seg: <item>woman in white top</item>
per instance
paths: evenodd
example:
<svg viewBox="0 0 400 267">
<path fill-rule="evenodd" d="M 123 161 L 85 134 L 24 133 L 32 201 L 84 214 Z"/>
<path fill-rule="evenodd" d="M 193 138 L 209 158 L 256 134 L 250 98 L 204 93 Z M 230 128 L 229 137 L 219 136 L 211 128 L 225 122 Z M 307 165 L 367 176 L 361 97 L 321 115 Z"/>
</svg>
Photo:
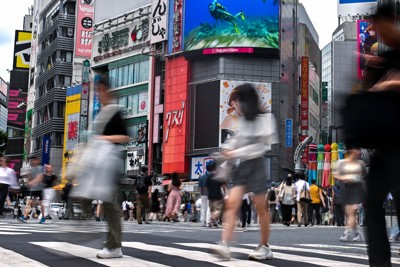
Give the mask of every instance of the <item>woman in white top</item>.
<svg viewBox="0 0 400 267">
<path fill-rule="evenodd" d="M 9 188 L 15 188 L 19 187 L 15 172 L 14 170 L 8 167 L 9 160 L 7 157 L 3 157 L 0 159 L 1 161 L 0 174 L 0 216 L 3 216 L 3 207 L 9 191 Z"/>
<path fill-rule="evenodd" d="M 279 201 L 281 201 L 282 213 L 282 221 L 284 225 L 290 226 L 291 222 L 292 214 L 292 210 L 294 206 L 296 197 L 295 188 L 291 174 L 289 174 L 286 179 L 286 182 L 282 185 L 281 190 L 279 194 Z"/>
<path fill-rule="evenodd" d="M 259 260 L 272 259 L 273 256 L 268 244 L 269 238 L 269 222 L 270 220 L 265 196 L 268 189 L 267 184 L 267 171 L 265 167 L 264 154 L 271 149 L 271 145 L 278 143 L 277 131 L 274 116 L 270 113 L 262 113 L 258 94 L 255 88 L 249 84 L 244 84 L 237 87 L 238 95 L 238 104 L 236 108 L 240 114 L 238 130 L 237 134 L 223 145 L 222 155 L 227 159 L 238 164 L 232 175 L 233 187 L 230 191 L 224 210 L 224 220 L 225 226 L 222 232 L 221 241 L 218 246 L 210 249 L 210 252 L 225 260 L 230 260 L 230 253 L 228 244 L 231 240 L 235 225 L 235 220 L 242 203 L 242 197 L 245 192 L 254 192 L 254 201 L 260 221 L 260 241 L 259 245 L 254 252 L 250 253 L 249 259 Z"/>
</svg>

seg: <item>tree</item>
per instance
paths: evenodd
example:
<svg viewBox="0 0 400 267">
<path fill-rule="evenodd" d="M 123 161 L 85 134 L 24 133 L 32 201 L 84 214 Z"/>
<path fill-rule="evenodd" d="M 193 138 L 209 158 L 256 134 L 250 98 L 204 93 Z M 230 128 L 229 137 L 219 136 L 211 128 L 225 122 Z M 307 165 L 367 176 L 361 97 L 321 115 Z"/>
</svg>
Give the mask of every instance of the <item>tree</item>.
<svg viewBox="0 0 400 267">
<path fill-rule="evenodd" d="M 7 146 L 8 138 L 6 132 L 4 132 L 0 130 L 0 154 L 2 154 L 3 155 L 5 151 Z"/>
</svg>

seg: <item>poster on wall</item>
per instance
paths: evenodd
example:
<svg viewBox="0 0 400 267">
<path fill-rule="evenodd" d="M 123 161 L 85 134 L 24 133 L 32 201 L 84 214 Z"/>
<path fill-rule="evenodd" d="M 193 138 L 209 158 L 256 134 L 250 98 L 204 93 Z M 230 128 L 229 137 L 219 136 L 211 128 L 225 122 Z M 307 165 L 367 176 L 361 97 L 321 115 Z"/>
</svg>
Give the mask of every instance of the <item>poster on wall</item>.
<svg viewBox="0 0 400 267">
<path fill-rule="evenodd" d="M 201 49 L 229 48 L 258 48 L 279 49 L 279 1 L 270 1 L 256 0 L 252 1 L 234 0 L 211 0 L 207 1 L 191 0 L 185 0 L 184 33 L 184 50 L 188 51 Z M 227 49 L 227 53 L 231 52 L 245 52 L 240 49 L 236 50 L 231 50 Z M 251 50 L 246 50 L 248 54 Z"/>
<path fill-rule="evenodd" d="M 238 87 L 244 84 L 251 84 L 257 91 L 259 95 L 260 106 L 262 111 L 266 113 L 272 111 L 272 94 L 271 96 L 272 84 L 270 83 L 255 82 L 233 81 L 221 80 L 220 87 L 220 118 L 219 122 L 220 134 L 220 144 L 231 137 L 234 136 L 237 131 L 238 127 L 238 118 L 240 114 L 237 109 L 238 99 Z"/>
<path fill-rule="evenodd" d="M 138 104 L 139 102 L 139 107 L 138 109 L 139 113 L 143 113 L 147 112 L 148 106 L 148 92 L 144 92 L 139 94 L 139 99 Z"/>
<path fill-rule="evenodd" d="M 357 20 L 357 50 L 358 54 L 357 58 L 358 62 L 358 79 L 363 79 L 365 75 L 365 65 L 367 56 L 378 56 L 378 42 L 376 29 L 371 20 Z"/>
<path fill-rule="evenodd" d="M 93 21 L 94 17 L 94 1 L 83 0 L 79 0 L 78 8 L 77 12 L 76 35 L 76 39 L 75 56 L 80 57 L 84 57 L 91 58 L 92 44 Z"/>
<path fill-rule="evenodd" d="M 19 30 L 15 31 L 15 36 L 14 57 L 14 69 L 29 69 L 30 65 L 31 49 L 31 44 L 32 34 L 31 32 L 23 31 L 17 31 Z"/>
</svg>

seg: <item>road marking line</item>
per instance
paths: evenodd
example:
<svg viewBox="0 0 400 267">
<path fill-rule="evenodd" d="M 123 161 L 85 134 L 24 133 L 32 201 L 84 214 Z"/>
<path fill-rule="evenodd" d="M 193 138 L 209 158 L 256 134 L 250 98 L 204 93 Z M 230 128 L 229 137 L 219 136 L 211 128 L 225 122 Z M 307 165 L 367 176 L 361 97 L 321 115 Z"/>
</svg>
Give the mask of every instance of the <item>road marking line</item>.
<svg viewBox="0 0 400 267">
<path fill-rule="evenodd" d="M 273 251 L 274 258 L 287 261 L 300 262 L 323 266 L 338 267 L 344 266 L 349 267 L 364 267 L 369 265 L 338 261 L 320 258 L 311 257 L 289 254 L 281 253 Z M 205 243 L 179 243 L 179 245 L 195 247 L 196 248 L 208 248 L 212 245 Z M 248 254 L 254 250 L 240 248 L 236 247 L 230 247 L 231 252 L 243 253 Z M 251 245 L 254 247 L 256 245 Z"/>
<path fill-rule="evenodd" d="M 148 261 L 124 255 L 124 258 L 104 259 L 97 259 L 96 254 L 99 250 L 93 248 L 71 244 L 72 243 L 60 242 L 29 242 L 32 244 L 43 247 L 47 249 L 53 250 L 69 254 L 73 256 L 83 258 L 106 266 L 115 267 L 135 266 L 152 267 L 169 267 L 169 266 Z"/>
<path fill-rule="evenodd" d="M 128 247 L 140 250 L 150 251 L 154 251 L 162 254 L 171 255 L 195 261 L 201 261 L 216 264 L 214 265 L 224 266 L 231 267 L 229 266 L 242 267 L 255 266 L 266 267 L 273 267 L 270 265 L 266 265 L 261 263 L 255 262 L 251 262 L 248 260 L 231 259 L 230 261 L 221 261 L 211 255 L 207 253 L 198 251 L 181 249 L 176 248 L 159 246 L 155 245 L 149 245 L 144 243 L 138 242 L 123 242 L 123 247 Z"/>
<path fill-rule="evenodd" d="M 5 249 L 0 247 L 0 258 L 1 266 L 6 267 L 28 266 L 31 267 L 47 267 L 47 265 L 45 265 L 39 262 L 26 257 L 13 251 Z"/>
<path fill-rule="evenodd" d="M 0 231 L 0 235 L 27 235 L 32 233 L 26 233 L 12 232 L 6 232 Z"/>
</svg>

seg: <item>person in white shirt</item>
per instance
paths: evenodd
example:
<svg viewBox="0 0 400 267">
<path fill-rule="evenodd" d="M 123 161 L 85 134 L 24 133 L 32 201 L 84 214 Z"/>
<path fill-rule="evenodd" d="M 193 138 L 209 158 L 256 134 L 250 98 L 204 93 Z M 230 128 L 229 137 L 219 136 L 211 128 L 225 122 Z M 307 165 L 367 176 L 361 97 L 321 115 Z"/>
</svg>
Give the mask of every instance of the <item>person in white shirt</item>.
<svg viewBox="0 0 400 267">
<path fill-rule="evenodd" d="M 4 204 L 8 195 L 9 190 L 10 186 L 11 188 L 15 188 L 19 187 L 15 172 L 14 170 L 8 167 L 9 160 L 7 157 L 3 157 L 0 159 L 1 161 L 0 174 L 0 216 L 3 216 L 3 210 Z"/>
<path fill-rule="evenodd" d="M 303 214 L 304 223 L 304 227 L 308 225 L 308 206 L 309 204 L 304 202 L 300 202 L 300 198 L 301 192 L 305 190 L 309 195 L 309 184 L 305 179 L 305 174 L 301 174 L 299 175 L 299 179 L 295 184 L 296 193 L 297 209 L 297 213 L 298 227 L 301 227 L 302 217 Z"/>
</svg>

